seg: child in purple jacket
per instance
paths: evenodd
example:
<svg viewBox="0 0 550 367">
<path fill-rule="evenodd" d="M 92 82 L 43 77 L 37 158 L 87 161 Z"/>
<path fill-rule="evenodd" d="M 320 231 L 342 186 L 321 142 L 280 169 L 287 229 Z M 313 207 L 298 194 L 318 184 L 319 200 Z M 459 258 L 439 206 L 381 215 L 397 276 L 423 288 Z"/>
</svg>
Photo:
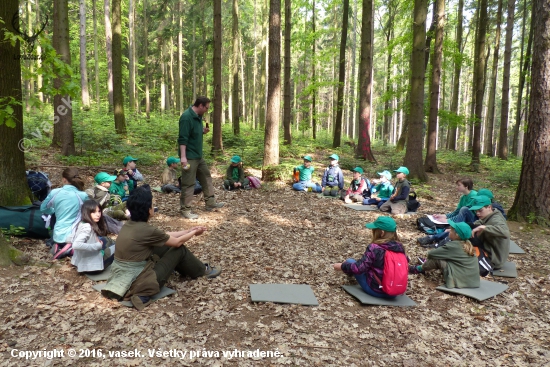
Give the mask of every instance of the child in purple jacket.
<svg viewBox="0 0 550 367">
<path fill-rule="evenodd" d="M 381 284 L 383 276 L 385 254 L 386 250 L 401 253 L 405 253 L 403 245 L 399 241 L 396 231 L 396 223 L 394 219 L 388 216 L 379 216 L 374 222 L 365 224 L 365 227 L 372 229 L 373 237 L 364 254 L 360 260 L 349 259 L 341 263 L 337 263 L 333 264 L 333 268 L 337 271 L 342 271 L 349 275 L 354 275 L 361 288 L 368 294 L 375 297 L 384 298 L 395 298 L 395 296 L 388 295 L 381 290 Z"/>
</svg>

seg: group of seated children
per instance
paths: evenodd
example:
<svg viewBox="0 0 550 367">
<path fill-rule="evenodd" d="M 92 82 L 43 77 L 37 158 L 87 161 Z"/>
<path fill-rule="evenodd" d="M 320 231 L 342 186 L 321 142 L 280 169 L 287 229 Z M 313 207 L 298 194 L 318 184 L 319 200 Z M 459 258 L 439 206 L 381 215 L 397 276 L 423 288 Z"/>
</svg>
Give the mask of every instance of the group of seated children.
<svg viewBox="0 0 550 367">
<path fill-rule="evenodd" d="M 408 211 L 407 202 L 409 198 L 410 188 L 410 183 L 406 178 L 410 171 L 403 166 L 394 171 L 398 180 L 394 188 L 391 182 L 392 176 L 389 171 L 378 172 L 380 180 L 373 180 L 374 185 L 367 179 L 362 177 L 364 170 L 360 167 L 356 167 L 352 170 L 353 176 L 350 187 L 344 192 L 344 179 L 342 170 L 339 166 L 339 156 L 333 153 L 329 158 L 330 162 L 329 166 L 325 170 L 320 184 L 312 182 L 312 176 L 314 169 L 311 156 L 307 155 L 303 157 L 303 164 L 294 168 L 294 179 L 293 190 L 300 191 L 321 192 L 326 196 L 340 197 L 347 204 L 357 202 L 367 205 L 376 205 L 382 212 L 390 212 L 394 214 L 403 214 Z"/>
</svg>

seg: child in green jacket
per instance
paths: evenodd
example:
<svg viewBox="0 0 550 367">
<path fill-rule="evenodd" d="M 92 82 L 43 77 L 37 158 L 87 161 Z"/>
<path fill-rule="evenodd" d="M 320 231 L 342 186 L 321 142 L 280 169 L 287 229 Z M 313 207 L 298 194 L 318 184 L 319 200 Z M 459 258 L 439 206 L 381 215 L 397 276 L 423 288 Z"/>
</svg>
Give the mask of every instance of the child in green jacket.
<svg viewBox="0 0 550 367">
<path fill-rule="evenodd" d="M 226 179 L 224 182 L 224 188 L 229 191 L 239 189 L 243 189 L 247 190 L 250 189 L 248 177 L 247 179 L 244 175 L 244 171 L 242 167 L 242 161 L 240 156 L 236 155 L 231 158 L 230 165 L 227 169 L 226 174 Z"/>
</svg>

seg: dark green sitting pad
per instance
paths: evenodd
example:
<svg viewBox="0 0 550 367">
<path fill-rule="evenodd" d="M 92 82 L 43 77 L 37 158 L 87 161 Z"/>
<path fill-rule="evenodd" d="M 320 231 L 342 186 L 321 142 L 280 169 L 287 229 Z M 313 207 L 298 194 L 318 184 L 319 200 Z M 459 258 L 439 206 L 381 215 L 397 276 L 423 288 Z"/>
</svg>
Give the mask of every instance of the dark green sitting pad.
<svg viewBox="0 0 550 367">
<path fill-rule="evenodd" d="M 495 270 L 494 269 L 493 275 L 496 276 L 500 277 L 517 278 L 517 271 L 516 266 L 514 262 L 505 262 L 501 269 Z"/>
<path fill-rule="evenodd" d="M 489 298 L 491 298 L 507 290 L 508 286 L 504 284 L 497 282 L 493 282 L 481 279 L 479 288 L 448 288 L 445 286 L 440 286 L 435 289 L 445 292 L 454 293 L 464 295 L 475 299 L 479 301 L 483 301 Z"/>
<path fill-rule="evenodd" d="M 164 286 L 160 291 L 160 292 L 150 298 L 154 301 L 156 301 L 162 298 L 170 295 L 176 293 L 176 291 L 170 288 Z M 97 284 L 92 287 L 95 290 L 99 292 L 105 287 L 106 283 L 100 283 L 102 284 Z M 133 307 L 133 304 L 129 301 L 121 301 L 120 303 L 125 306 L 128 307 Z"/>
<path fill-rule="evenodd" d="M 377 211 L 378 209 L 376 205 L 365 205 L 358 203 L 354 203 L 350 204 L 344 204 L 345 207 L 355 210 L 360 211 Z"/>
<path fill-rule="evenodd" d="M 514 241 L 510 240 L 510 248 L 509 253 L 512 254 L 525 254 L 525 251 L 518 246 Z"/>
<path fill-rule="evenodd" d="M 111 273 L 111 268 L 109 265 L 108 267 L 104 269 L 101 273 L 95 274 L 85 274 L 88 278 L 94 281 L 107 281 Z"/>
<path fill-rule="evenodd" d="M 345 291 L 359 300 L 363 304 L 371 305 L 388 306 L 398 306 L 402 307 L 411 306 L 416 306 L 415 302 L 407 296 L 405 295 L 398 296 L 392 299 L 385 299 L 372 296 L 363 291 L 359 285 L 343 285 L 342 287 Z"/>
<path fill-rule="evenodd" d="M 249 284 L 251 298 L 252 302 L 272 302 L 279 303 L 298 304 L 314 306 L 318 306 L 319 304 L 310 286 L 303 284 Z"/>
<path fill-rule="evenodd" d="M 340 194 L 339 192 L 337 196 L 332 196 L 328 195 L 326 196 L 322 193 L 318 193 L 318 197 L 323 198 L 334 199 L 338 199 L 340 198 Z"/>
</svg>

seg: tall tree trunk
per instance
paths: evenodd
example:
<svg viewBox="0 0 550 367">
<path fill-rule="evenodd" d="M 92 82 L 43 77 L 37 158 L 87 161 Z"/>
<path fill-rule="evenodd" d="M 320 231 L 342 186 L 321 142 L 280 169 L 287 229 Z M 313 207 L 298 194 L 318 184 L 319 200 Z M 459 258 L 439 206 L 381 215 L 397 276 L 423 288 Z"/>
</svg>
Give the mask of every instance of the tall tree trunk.
<svg viewBox="0 0 550 367">
<path fill-rule="evenodd" d="M 149 120 L 150 118 L 150 77 L 149 73 L 148 50 L 148 16 L 147 12 L 148 6 L 148 0 L 144 0 L 144 16 L 143 20 L 144 24 L 143 40 L 145 67 L 145 99 L 146 119 Z"/>
<path fill-rule="evenodd" d="M 37 85 L 38 97 L 41 102 L 44 102 L 44 95 L 41 89 L 42 89 L 43 85 L 43 78 L 41 74 L 37 74 Z M 38 69 L 42 69 L 42 63 L 41 59 L 42 51 L 40 44 L 38 44 L 37 47 L 37 56 L 39 57 L 37 61 L 37 65 Z M 40 9 L 39 0 L 35 0 L 35 6 L 36 10 L 35 11 L 37 20 L 40 21 Z"/>
<path fill-rule="evenodd" d="M 440 173 L 437 164 L 436 151 L 437 153 L 437 129 L 439 106 L 440 86 L 442 63 L 443 40 L 445 20 L 445 0 L 437 0 L 434 4 L 436 15 L 436 24 L 434 50 L 431 62 L 432 68 L 432 75 L 430 87 L 430 108 L 428 122 L 428 140 L 426 158 L 424 164 L 425 172 Z"/>
<path fill-rule="evenodd" d="M 184 111 L 184 101 L 183 97 L 184 93 L 183 78 L 183 11 L 184 13 L 183 4 L 183 0 L 178 1 L 179 9 L 179 14 L 177 15 L 179 23 L 178 32 L 178 78 L 178 99 L 177 101 L 179 114 L 182 114 Z"/>
<path fill-rule="evenodd" d="M 371 103 L 373 59 L 373 38 L 374 28 L 373 24 L 374 10 L 374 5 L 373 0 L 363 0 L 362 11 L 361 42 L 360 63 L 359 70 L 360 87 L 359 98 L 359 136 L 355 156 L 372 162 L 376 162 L 371 147 L 370 133 L 371 123 Z"/>
<path fill-rule="evenodd" d="M 253 58 L 253 87 L 252 96 L 253 100 L 252 113 L 252 118 L 254 129 L 258 128 L 258 121 L 257 111 L 258 105 L 257 82 L 257 43 L 258 45 L 257 38 L 257 31 L 256 6 L 257 2 L 254 2 L 253 7 L 254 28 L 253 29 L 253 41 L 254 47 Z"/>
<path fill-rule="evenodd" d="M 520 179 L 513 206 L 508 213 L 509 218 L 513 220 L 525 220 L 529 218 L 542 225 L 550 226 L 550 181 L 547 174 L 550 170 L 550 114 L 550 69 L 550 44 L 548 40 L 550 36 L 550 3 L 545 0 L 532 0 L 532 26 L 537 37 L 534 37 L 531 85 L 531 94 L 529 118 Z"/>
<path fill-rule="evenodd" d="M 54 136 L 57 129 L 61 145 L 61 154 L 67 156 L 75 154 L 74 137 L 74 133 L 72 123 L 72 104 L 69 95 L 62 95 L 58 94 L 54 96 L 54 110 L 56 114 L 54 118 Z M 71 62 L 68 16 L 68 2 L 65 0 L 54 0 L 54 29 L 53 42 L 54 48 L 64 63 L 70 66 Z M 67 82 L 66 76 L 57 76 L 54 82 L 54 88 L 59 89 L 63 84 Z M 58 141 L 52 141 L 52 145 Z M 56 119 L 59 122 L 55 123 Z"/>
<path fill-rule="evenodd" d="M 130 113 L 134 112 L 135 104 L 136 94 L 135 79 L 135 47 L 134 24 L 135 13 L 134 9 L 135 5 L 135 0 L 129 0 L 129 16 L 128 14 L 129 22 L 128 50 L 129 54 L 128 56 L 129 62 L 129 105 Z"/>
<path fill-rule="evenodd" d="M 341 146 L 342 120 L 344 91 L 346 64 L 345 66 L 346 56 L 346 48 L 348 28 L 349 0 L 343 0 L 343 12 L 341 36 L 339 63 L 339 79 L 337 95 L 336 120 L 335 122 L 333 142 L 333 148 L 337 148 Z"/>
<path fill-rule="evenodd" d="M 30 204 L 30 194 L 25 173 L 25 163 L 24 152 L 31 148 L 23 135 L 23 108 L 21 104 L 23 98 L 21 80 L 21 64 L 13 61 L 13 54 L 20 54 L 20 44 L 18 40 L 12 48 L 11 42 L 0 42 L 0 81 L 0 100 L 7 98 L 12 98 L 19 103 L 9 105 L 12 110 L 11 121 L 6 119 L 0 120 L 0 204 L 8 206 L 13 206 Z M 18 12 L 18 0 L 5 0 L 0 2 L 0 18 L 5 20 L 10 19 Z M 5 31 L 16 33 L 10 21 L 6 21 L 0 29 L 0 39 L 5 40 Z M 7 107 L 3 107 L 4 111 L 8 112 Z"/>
<path fill-rule="evenodd" d="M 422 162 L 422 154 L 424 111 L 425 57 L 426 34 L 425 26 L 427 15 L 427 0 L 414 0 L 413 28 L 413 44 L 411 60 L 410 104 L 410 116 L 408 119 L 408 128 L 406 150 L 404 161 L 404 165 L 409 168 L 411 178 L 416 178 L 422 181 L 427 181 L 428 178 L 425 172 Z"/>
<path fill-rule="evenodd" d="M 113 101 L 114 113 L 115 129 L 117 134 L 126 134 L 126 127 L 124 111 L 124 99 L 122 90 L 122 45 L 121 22 L 121 0 L 113 0 L 112 16 L 113 32 L 112 48 L 113 68 Z"/>
<path fill-rule="evenodd" d="M 214 104 L 213 119 L 213 127 L 212 150 L 215 152 L 220 152 L 223 150 L 222 135 L 222 115 L 223 111 L 222 98 L 222 32 L 221 9 L 222 7 L 221 0 L 213 0 L 213 7 L 214 39 L 213 66 L 214 88 L 213 106 Z"/>
<path fill-rule="evenodd" d="M 192 100 L 195 101 L 197 97 L 197 81 L 196 83 L 197 78 L 196 73 L 197 73 L 196 64 L 196 45 L 195 41 L 196 27 L 196 21 L 194 17 L 193 20 L 193 45 L 192 54 L 193 80 L 193 96 Z"/>
<path fill-rule="evenodd" d="M 512 49 L 513 29 L 515 6 L 515 0 L 508 0 L 506 35 L 504 57 L 503 79 L 500 130 L 498 148 L 498 157 L 502 159 L 506 160 L 508 156 L 508 129 L 509 107 L 509 92 L 511 57 Z"/>
<path fill-rule="evenodd" d="M 390 105 L 392 97 L 390 96 L 392 88 L 391 79 L 391 67 L 392 59 L 393 47 L 390 47 L 391 42 L 393 37 L 393 18 L 391 10 L 391 4 L 388 7 L 388 22 L 385 28 L 386 36 L 386 44 L 389 46 L 388 51 L 386 63 L 386 79 L 385 77 L 386 89 L 385 87 L 386 92 L 384 104 L 384 121 L 382 134 L 382 138 L 384 146 L 386 146 L 389 140 L 390 130 Z"/>
<path fill-rule="evenodd" d="M 490 91 L 488 104 L 487 125 L 487 131 L 485 143 L 485 154 L 491 157 L 494 156 L 493 134 L 494 126 L 495 103 L 497 75 L 498 71 L 499 51 L 501 31 L 502 15 L 502 6 L 503 0 L 498 0 L 498 4 L 496 20 L 495 39 L 495 47 L 493 57 L 492 73 L 490 83 Z"/>
<path fill-rule="evenodd" d="M 81 94 L 82 106 L 85 111 L 89 110 L 90 106 L 90 101 L 88 87 L 87 65 L 86 42 L 86 0 L 79 0 L 80 26 L 80 68 Z"/>
<path fill-rule="evenodd" d="M 458 58 L 454 57 L 454 63 L 453 88 L 451 106 L 451 111 L 454 115 L 458 116 L 458 111 L 460 87 L 460 78 L 462 66 L 462 57 Z M 458 49 L 457 51 L 458 55 L 462 55 L 463 47 L 462 48 L 463 26 L 463 16 L 464 0 L 459 0 L 458 4 L 457 17 L 456 42 Z M 450 133 L 448 137 L 448 149 L 452 150 L 456 150 L 457 136 L 457 124 L 453 124 L 450 129 Z"/>
<path fill-rule="evenodd" d="M 281 64 L 280 60 L 281 42 L 281 0 L 270 0 L 269 17 L 269 54 L 268 85 L 266 120 L 265 129 L 264 151 L 263 166 L 271 166 L 279 164 L 279 141 L 278 137 L 279 125 L 280 101 L 280 84 Z M 264 170 L 264 177 L 266 172 Z"/>
<path fill-rule="evenodd" d="M 531 26 L 528 38 L 527 47 L 525 58 L 523 61 L 523 68 L 520 73 L 519 78 L 518 94 L 517 98 L 516 109 L 516 119 L 513 131 L 513 135 L 512 154 L 519 156 L 521 152 L 518 151 L 519 139 L 519 130 L 521 123 L 522 100 L 523 94 L 523 89 L 525 84 L 526 76 L 529 71 L 532 44 L 534 28 Z M 527 16 L 527 5 L 524 1 L 524 23 Z M 523 45 L 524 37 L 522 34 L 522 53 L 521 58 L 523 58 Z"/>
<path fill-rule="evenodd" d="M 484 81 L 486 60 L 486 38 L 488 18 L 488 4 L 487 0 L 480 0 L 478 32 L 476 36 L 476 51 L 474 71 L 475 86 L 476 86 L 475 94 L 474 115 L 474 119 L 472 123 L 474 124 L 473 136 L 472 157 L 471 165 L 477 172 L 477 166 L 480 162 L 481 144 L 481 131 L 483 104 L 485 85 Z"/>
<path fill-rule="evenodd" d="M 94 67 L 95 71 L 95 95 L 98 111 L 100 110 L 101 101 L 100 96 L 99 73 L 99 63 L 98 46 L 97 23 L 96 0 L 93 0 L 92 7 L 93 5 L 93 17 L 94 51 L 94 59 L 95 63 Z"/>
<path fill-rule="evenodd" d="M 292 12 L 291 7 L 291 0 L 285 0 L 284 4 L 285 8 L 285 18 L 284 41 L 284 115 L 283 119 L 284 133 L 284 145 L 291 145 L 292 141 L 291 130 L 291 85 L 290 81 L 291 65 L 291 16 Z"/>
<path fill-rule="evenodd" d="M 105 20 L 106 46 L 107 65 L 108 71 L 108 92 L 109 112 L 113 112 L 113 68 L 112 45 L 112 32 L 110 16 L 110 0 L 104 0 L 104 16 Z M 118 1 L 114 0 L 112 1 Z"/>
<path fill-rule="evenodd" d="M 232 75 L 233 79 L 232 88 L 232 114 L 233 132 L 236 136 L 240 134 L 239 91 L 239 46 L 238 42 L 239 38 L 238 11 L 238 0 L 233 0 L 232 35 L 232 44 L 233 48 L 232 57 Z"/>
<path fill-rule="evenodd" d="M 357 100 L 355 87 L 357 82 L 356 77 L 356 59 L 357 37 L 356 35 L 357 31 L 357 23 L 358 9 L 357 0 L 354 0 L 352 19 L 351 46 L 351 66 L 350 89 L 350 97 L 349 108 L 350 110 L 349 114 L 348 123 L 352 132 L 351 137 L 355 140 L 356 132 L 355 128 L 357 105 L 356 100 Z"/>
<path fill-rule="evenodd" d="M 313 139 L 316 140 L 317 128 L 317 112 L 316 99 L 317 95 L 316 74 L 316 16 L 316 4 L 315 0 L 313 0 L 312 9 L 312 31 L 313 35 L 312 46 L 312 55 L 311 59 L 312 73 L 312 111 L 311 115 L 312 119 L 312 129 Z"/>
</svg>

